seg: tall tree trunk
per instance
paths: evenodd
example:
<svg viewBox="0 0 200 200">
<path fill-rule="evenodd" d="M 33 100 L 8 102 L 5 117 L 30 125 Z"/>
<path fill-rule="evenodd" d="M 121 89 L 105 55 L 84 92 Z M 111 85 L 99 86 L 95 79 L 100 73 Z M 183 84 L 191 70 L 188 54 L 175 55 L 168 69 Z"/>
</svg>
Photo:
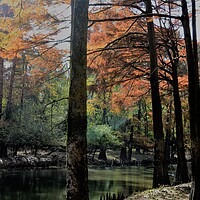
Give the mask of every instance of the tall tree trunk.
<svg viewBox="0 0 200 200">
<path fill-rule="evenodd" d="M 22 82 L 21 94 L 20 105 L 20 122 L 21 124 L 21 120 L 24 107 L 24 102 L 26 91 L 27 75 L 27 66 L 26 57 L 23 53 L 22 60 L 23 58 L 23 67 Z"/>
<path fill-rule="evenodd" d="M 180 97 L 179 93 L 178 80 L 177 68 L 178 64 L 172 64 L 172 76 L 173 88 L 174 104 L 175 112 L 176 128 L 176 132 L 177 150 L 177 164 L 176 179 L 176 183 L 185 183 L 189 182 L 189 175 L 188 171 L 187 162 L 185 155 L 184 140 L 183 128 L 182 113 L 182 109 Z"/>
<path fill-rule="evenodd" d="M 142 110 L 141 105 L 142 107 L 142 100 L 139 100 L 137 104 L 138 104 L 138 110 L 137 117 L 138 121 L 137 128 L 137 133 L 140 134 L 141 134 L 141 124 L 142 112 L 141 108 Z"/>
<path fill-rule="evenodd" d="M 3 60 L 0 56 L 0 121 L 2 117 L 3 107 L 2 109 L 3 93 L 3 80 L 4 68 L 3 64 L 4 64 Z M 0 157 L 6 157 L 7 155 L 7 148 L 5 148 L 4 136 L 2 127 L 0 127 Z"/>
<path fill-rule="evenodd" d="M 87 124 L 87 110 L 86 106 L 87 94 L 86 88 L 87 54 L 87 37 L 88 15 L 88 8 L 89 0 L 71 0 L 72 16 L 71 39 L 71 69 L 70 74 L 71 82 L 70 80 L 69 101 L 68 119 L 67 152 L 67 200 L 89 200 L 88 189 L 88 178 L 87 155 L 87 142 L 86 138 Z"/>
<path fill-rule="evenodd" d="M 191 144 L 192 150 L 192 171 L 193 185 L 190 199 L 195 200 L 199 199 L 200 195 L 200 141 L 200 114 L 199 116 L 200 108 L 200 102 L 199 94 L 200 96 L 199 87 L 199 82 L 198 61 L 198 57 L 196 48 L 197 48 L 195 35 L 196 33 L 193 34 L 193 42 L 192 44 L 190 29 L 188 9 L 186 0 L 181 0 L 182 6 L 182 23 L 184 31 L 185 42 L 186 46 L 186 50 L 188 69 L 188 77 L 189 101 L 190 123 Z M 196 16 L 195 9 L 195 2 L 196 1 L 192 0 L 193 12 L 193 32 L 196 32 L 195 28 L 196 26 L 195 21 Z"/>
<path fill-rule="evenodd" d="M 158 72 L 157 57 L 156 49 L 155 36 L 154 26 L 153 21 L 153 17 L 150 17 L 147 22 L 148 32 L 149 47 L 150 57 L 150 62 L 151 74 L 150 78 L 151 90 L 152 105 L 153 115 L 153 127 L 155 144 L 154 149 L 154 167 L 153 182 L 153 186 L 154 188 L 159 186 L 160 185 L 170 184 L 167 165 L 165 155 L 165 147 L 164 136 L 162 118 L 161 102 L 159 92 Z M 151 0 L 146 0 L 146 7 L 147 13 L 152 13 L 152 9 Z"/>
<path fill-rule="evenodd" d="M 145 128 L 145 132 L 144 130 L 145 136 L 148 136 L 149 129 L 148 116 L 147 107 L 146 102 L 147 101 L 143 100 L 144 101 L 143 106 L 144 112 L 144 116 L 145 126 L 144 124 Z"/>
<path fill-rule="evenodd" d="M 105 79 L 102 80 L 103 88 L 102 94 L 103 96 L 103 102 L 102 117 L 102 124 L 108 124 L 107 107 L 106 109 L 106 104 L 107 106 L 106 97 L 106 84 Z"/>
<path fill-rule="evenodd" d="M 4 62 L 2 58 L 0 56 L 0 121 L 2 117 L 2 115 L 3 109 L 2 111 L 3 107 L 2 109 L 3 94 L 3 82 L 4 68 Z"/>
<path fill-rule="evenodd" d="M 166 124 L 166 130 L 165 128 L 166 132 L 165 145 L 165 150 L 166 162 L 169 163 L 170 163 L 170 147 L 171 133 L 172 117 L 172 102 L 170 101 L 167 111 Z"/>
<path fill-rule="evenodd" d="M 11 71 L 10 83 L 9 88 L 8 96 L 7 101 L 5 115 L 5 120 L 10 120 L 12 116 L 12 105 L 13 93 L 13 89 L 15 78 L 15 73 L 17 61 L 17 58 L 14 58 L 13 61 L 13 65 Z"/>
<path fill-rule="evenodd" d="M 10 82 L 7 101 L 5 112 L 5 121 L 8 120 L 10 120 L 12 116 L 12 103 L 13 89 L 15 77 L 15 73 L 16 67 L 17 58 L 14 58 L 13 60 L 13 64 L 11 70 Z M 4 140 L 5 139 L 3 139 L 0 144 L 0 157 L 7 157 L 7 146 Z"/>
</svg>

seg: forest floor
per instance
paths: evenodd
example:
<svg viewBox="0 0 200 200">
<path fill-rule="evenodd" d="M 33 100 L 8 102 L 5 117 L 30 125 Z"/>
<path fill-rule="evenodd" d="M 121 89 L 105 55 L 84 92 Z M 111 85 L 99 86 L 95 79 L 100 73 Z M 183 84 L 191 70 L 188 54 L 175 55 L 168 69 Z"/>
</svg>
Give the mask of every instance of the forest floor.
<svg viewBox="0 0 200 200">
<path fill-rule="evenodd" d="M 191 187 L 191 183 L 188 183 L 179 185 L 173 186 L 163 186 L 159 188 L 155 189 L 146 190 L 142 192 L 138 193 L 136 193 L 126 198 L 125 200 L 189 200 L 189 196 Z"/>
</svg>

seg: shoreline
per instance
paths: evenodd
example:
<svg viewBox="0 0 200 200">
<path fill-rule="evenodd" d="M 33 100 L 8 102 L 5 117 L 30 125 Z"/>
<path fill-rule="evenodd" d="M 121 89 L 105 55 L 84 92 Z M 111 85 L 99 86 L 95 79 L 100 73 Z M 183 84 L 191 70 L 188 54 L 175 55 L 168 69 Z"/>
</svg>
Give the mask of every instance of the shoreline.
<svg viewBox="0 0 200 200">
<path fill-rule="evenodd" d="M 182 184 L 174 186 L 162 186 L 158 188 L 154 189 L 146 190 L 142 192 L 136 193 L 133 194 L 126 198 L 124 199 L 127 200 L 159 200 L 168 199 L 175 200 L 173 199 L 180 200 L 188 200 L 190 195 L 191 185 L 191 183 L 186 183 Z"/>
<path fill-rule="evenodd" d="M 15 157 L 10 156 L 6 158 L 0 158 L 0 170 L 5 169 L 11 170 L 14 169 L 25 169 L 42 168 L 46 169 L 47 168 L 62 168 L 66 166 L 66 153 L 60 152 L 56 153 L 50 154 L 40 154 L 36 156 L 30 155 L 21 155 L 13 156 Z M 92 158 L 88 155 L 88 166 L 100 166 L 104 167 L 125 166 L 153 166 L 153 158 L 151 155 L 147 155 L 143 154 L 133 153 L 133 158 L 131 163 L 123 162 L 121 162 L 118 158 L 113 156 L 109 156 L 107 160 L 101 160 L 96 157 Z"/>
</svg>

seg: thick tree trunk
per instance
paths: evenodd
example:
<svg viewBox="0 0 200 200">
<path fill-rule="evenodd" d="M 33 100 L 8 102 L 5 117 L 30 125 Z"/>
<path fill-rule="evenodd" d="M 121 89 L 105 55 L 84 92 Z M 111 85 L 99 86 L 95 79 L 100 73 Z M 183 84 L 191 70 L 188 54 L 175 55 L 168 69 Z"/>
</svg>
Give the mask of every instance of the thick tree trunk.
<svg viewBox="0 0 200 200">
<path fill-rule="evenodd" d="M 87 95 L 86 86 L 87 52 L 87 37 L 88 15 L 88 8 L 89 0 L 71 0 L 72 13 L 71 52 L 71 65 L 70 78 L 71 78 L 69 94 L 68 126 L 67 145 L 67 200 L 89 200 L 88 189 L 88 179 L 87 156 L 87 142 L 86 138 L 87 124 L 87 110 L 86 105 Z"/>
<path fill-rule="evenodd" d="M 161 99 L 160 101 L 159 89 L 158 74 L 157 55 L 156 51 L 155 34 L 153 21 L 152 17 L 147 20 L 148 33 L 149 47 L 150 57 L 151 77 L 150 75 L 151 91 L 152 104 L 153 116 L 153 127 L 155 144 L 154 149 L 154 169 L 153 182 L 153 186 L 154 188 L 160 186 L 158 185 L 163 185 L 170 184 L 168 173 L 168 169 L 165 157 L 165 147 L 164 136 L 162 118 Z M 147 13 L 152 13 L 151 0 L 147 0 L 146 3 L 146 7 Z"/>
<path fill-rule="evenodd" d="M 200 114 L 199 116 L 200 110 L 200 101 L 199 94 L 200 96 L 199 85 L 199 81 L 198 62 L 197 49 L 196 51 L 197 46 L 196 43 L 195 32 L 193 35 L 194 39 L 192 44 L 190 29 L 189 16 L 188 12 L 187 1 L 185 0 L 181 0 L 182 6 L 182 21 L 184 32 L 186 48 L 187 61 L 188 67 L 188 76 L 189 100 L 190 122 L 190 132 L 191 136 L 192 158 L 192 173 L 193 183 L 194 187 L 192 187 L 191 197 L 190 199 L 194 200 L 198 200 L 200 196 L 200 142 Z M 192 0 L 193 6 L 193 18 L 196 18 L 195 13 L 195 2 L 196 1 Z M 195 25 L 195 20 L 193 20 L 193 32 L 196 31 L 195 29 L 196 23 Z"/>
</svg>

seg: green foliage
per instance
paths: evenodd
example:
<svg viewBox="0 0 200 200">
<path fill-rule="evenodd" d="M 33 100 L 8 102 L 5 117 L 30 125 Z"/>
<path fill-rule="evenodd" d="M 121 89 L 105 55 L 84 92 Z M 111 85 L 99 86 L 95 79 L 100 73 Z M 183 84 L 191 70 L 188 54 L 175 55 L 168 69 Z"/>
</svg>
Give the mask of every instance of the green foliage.
<svg viewBox="0 0 200 200">
<path fill-rule="evenodd" d="M 13 118 L 11 123 L 7 126 L 5 131 L 6 133 L 6 142 L 9 146 L 14 147 L 23 147 L 25 146 L 37 148 L 44 146 L 55 145 L 64 145 L 65 137 L 65 132 L 57 127 L 55 129 L 51 130 L 50 122 L 44 112 L 43 106 L 37 102 L 37 103 L 32 101 L 26 104 L 23 109 L 17 108 L 13 114 Z"/>
<path fill-rule="evenodd" d="M 98 149 L 103 147 L 104 148 L 106 149 L 110 147 L 118 146 L 120 143 L 115 133 L 112 129 L 112 128 L 107 125 L 89 125 L 88 128 L 87 135 L 88 143 L 88 147 L 90 148 L 94 148 Z"/>
</svg>

